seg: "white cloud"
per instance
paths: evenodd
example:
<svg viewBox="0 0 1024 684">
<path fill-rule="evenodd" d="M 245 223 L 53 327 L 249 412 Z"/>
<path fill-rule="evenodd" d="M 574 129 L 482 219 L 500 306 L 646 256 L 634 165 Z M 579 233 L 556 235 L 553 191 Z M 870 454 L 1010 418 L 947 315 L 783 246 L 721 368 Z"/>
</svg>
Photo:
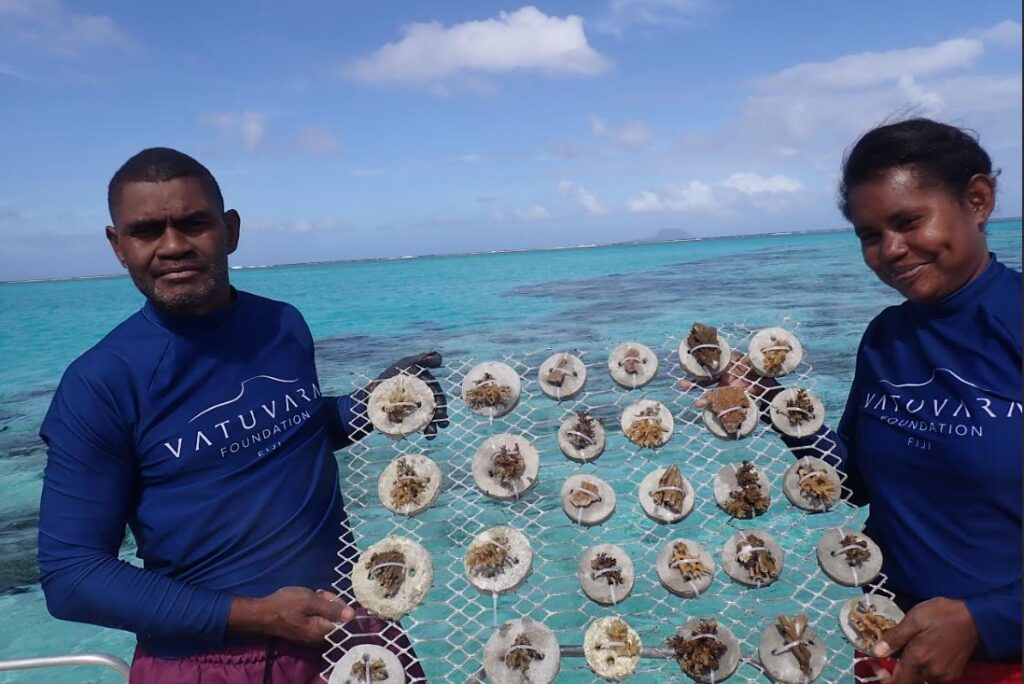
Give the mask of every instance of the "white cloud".
<svg viewBox="0 0 1024 684">
<path fill-rule="evenodd" d="M 684 212 L 712 207 L 714 200 L 714 192 L 710 186 L 700 181 L 695 180 L 685 185 L 669 185 L 660 193 L 650 190 L 644 190 L 638 197 L 628 200 L 627 205 L 630 212 L 637 213 L 672 212 Z"/>
<path fill-rule="evenodd" d="M 203 118 L 203 122 L 219 130 L 223 135 L 233 138 L 240 138 L 246 150 L 250 152 L 258 151 L 262 147 L 266 137 L 266 127 L 265 118 L 262 113 L 247 111 L 237 113 L 221 113 L 207 116 Z"/>
<path fill-rule="evenodd" d="M 77 13 L 69 11 L 57 0 L 0 0 L 0 44 L 7 46 L 19 46 L 39 52 L 68 57 L 74 57 L 89 51 L 114 47 L 134 47 L 134 42 L 109 16 Z"/>
<path fill-rule="evenodd" d="M 610 62 L 590 46 L 584 32 L 582 18 L 573 14 L 562 18 L 547 15 L 530 5 L 512 12 L 501 12 L 497 18 L 464 22 L 447 27 L 438 22 L 412 24 L 402 28 L 403 38 L 397 42 L 386 44 L 370 55 L 356 61 L 345 71 L 350 77 L 369 82 L 437 83 L 475 74 L 495 74 L 519 71 L 538 71 L 547 73 L 591 76 L 605 72 Z"/>
<path fill-rule="evenodd" d="M 536 204 L 529 207 L 516 209 L 514 213 L 516 218 L 525 221 L 537 221 L 549 219 L 551 215 L 547 208 L 540 204 Z"/>
<path fill-rule="evenodd" d="M 605 14 L 596 21 L 596 28 L 603 32 L 619 35 L 632 26 L 648 26 L 659 27 L 689 25 L 707 13 L 710 4 L 705 0 L 610 0 Z"/>
<path fill-rule="evenodd" d="M 589 216 L 599 216 L 608 214 L 608 209 L 595 195 L 584 188 L 570 181 L 564 180 L 558 184 L 558 189 L 559 193 L 571 199 Z"/>
<path fill-rule="evenodd" d="M 657 213 L 670 212 L 674 213 L 697 212 L 725 213 L 740 208 L 755 208 L 760 210 L 775 211 L 785 206 L 804 190 L 803 183 L 797 179 L 778 174 L 766 177 L 755 173 L 737 172 L 713 185 L 695 179 L 684 185 L 668 185 L 662 191 L 644 190 L 637 196 L 627 201 L 627 207 L 631 213 Z"/>
<path fill-rule="evenodd" d="M 872 86 L 888 82 L 896 82 L 905 77 L 918 77 L 934 75 L 956 69 L 963 69 L 971 66 L 984 50 L 982 40 L 964 38 L 956 38 L 925 47 L 919 47 L 881 52 L 869 52 L 847 55 L 825 62 L 813 62 L 796 65 L 757 80 L 756 85 L 765 90 L 805 90 L 809 88 L 829 89 L 833 90 Z"/>
<path fill-rule="evenodd" d="M 803 185 L 800 180 L 781 175 L 774 175 L 767 177 L 763 177 L 757 174 L 741 172 L 733 174 L 719 182 L 719 186 L 736 190 L 744 194 L 751 195 L 761 193 L 794 193 L 803 190 Z"/>
<path fill-rule="evenodd" d="M 651 142 L 653 135 L 648 127 L 643 122 L 627 122 L 619 126 L 611 126 L 595 115 L 591 115 L 590 120 L 592 133 L 596 136 L 610 141 L 623 148 L 631 150 L 638 150 L 644 148 Z"/>
<path fill-rule="evenodd" d="M 310 125 L 302 128 L 299 134 L 298 141 L 299 150 L 315 156 L 336 156 L 339 151 L 339 142 L 336 136 L 322 126 Z"/>
<path fill-rule="evenodd" d="M 988 43 L 992 43 L 1001 47 L 1009 49 L 1020 49 L 1022 44 L 1022 26 L 1020 22 L 1009 20 L 1005 20 L 989 28 L 977 32 L 977 36 L 982 40 Z"/>
</svg>

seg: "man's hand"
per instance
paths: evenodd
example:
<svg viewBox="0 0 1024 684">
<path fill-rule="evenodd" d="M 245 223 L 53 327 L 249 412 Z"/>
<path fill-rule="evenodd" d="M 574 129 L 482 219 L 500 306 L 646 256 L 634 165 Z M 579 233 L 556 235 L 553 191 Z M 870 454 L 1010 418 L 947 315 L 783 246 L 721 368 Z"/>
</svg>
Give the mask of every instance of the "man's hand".
<svg viewBox="0 0 1024 684">
<path fill-rule="evenodd" d="M 278 637 L 291 641 L 313 644 L 319 644 L 338 624 L 355 618 L 355 611 L 332 594 L 322 590 L 313 591 L 303 587 L 285 587 L 266 597 L 258 598 L 238 596 L 234 598 L 229 615 L 228 630 L 233 633 L 257 634 Z"/>
<path fill-rule="evenodd" d="M 889 684 L 911 684 L 947 682 L 960 676 L 965 665 L 976 648 L 979 638 L 973 619 L 964 602 L 942 598 L 934 598 L 916 605 L 897 626 L 884 633 L 873 649 L 876 657 L 888 657 L 902 650 L 899 660 Z"/>
<path fill-rule="evenodd" d="M 678 387 L 683 390 L 687 390 L 697 387 L 707 387 L 716 384 L 720 387 L 733 386 L 741 388 L 754 398 L 762 398 L 769 401 L 780 386 L 774 378 L 763 377 L 756 373 L 747 356 L 734 352 L 731 357 L 729 366 L 719 379 L 679 380 Z M 705 406 L 706 400 L 702 397 L 695 400 L 695 405 L 699 410 Z"/>
<path fill-rule="evenodd" d="M 434 394 L 435 404 L 435 410 L 433 418 L 423 431 L 427 440 L 435 438 L 438 429 L 448 427 L 447 399 L 438 381 L 427 369 L 432 368 L 440 368 L 443 363 L 441 353 L 434 351 L 412 355 L 403 358 L 395 362 L 381 373 L 368 387 L 369 392 L 381 381 L 395 376 L 402 373 L 417 377 L 425 381 Z"/>
</svg>

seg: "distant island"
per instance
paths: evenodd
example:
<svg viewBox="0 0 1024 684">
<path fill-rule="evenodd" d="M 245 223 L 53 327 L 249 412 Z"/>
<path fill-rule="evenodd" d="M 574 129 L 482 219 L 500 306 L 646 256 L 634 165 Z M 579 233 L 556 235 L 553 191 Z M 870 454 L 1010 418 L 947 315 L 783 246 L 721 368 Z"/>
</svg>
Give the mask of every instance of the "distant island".
<svg viewBox="0 0 1024 684">
<path fill-rule="evenodd" d="M 676 228 L 666 228 L 660 230 L 651 237 L 613 243 L 616 245 L 632 245 L 654 243 L 659 243 L 695 239 L 695 236 L 687 231 Z"/>
</svg>

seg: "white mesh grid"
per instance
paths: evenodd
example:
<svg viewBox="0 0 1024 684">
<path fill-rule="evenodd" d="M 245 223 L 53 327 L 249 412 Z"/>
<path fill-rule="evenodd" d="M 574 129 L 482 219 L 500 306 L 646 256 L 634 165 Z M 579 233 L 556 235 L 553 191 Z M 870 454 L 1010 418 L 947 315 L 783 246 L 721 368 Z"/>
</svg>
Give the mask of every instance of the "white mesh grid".
<svg viewBox="0 0 1024 684">
<path fill-rule="evenodd" d="M 556 632 L 563 654 L 558 682 L 599 682 L 582 656 L 583 635 L 592 619 L 618 614 L 639 632 L 645 648 L 634 680 L 655 681 L 684 678 L 664 641 L 692 617 L 713 617 L 732 631 L 741 642 L 742 660 L 730 682 L 765 681 L 756 653 L 761 634 L 779 614 L 805 613 L 828 648 L 828 662 L 818 682 L 853 681 L 854 650 L 839 633 L 838 616 L 842 603 L 862 591 L 836 585 L 816 566 L 815 549 L 825 531 L 842 526 L 860 529 L 864 514 L 848 503 L 849 490 L 843 487 L 843 500 L 828 512 L 811 514 L 795 508 L 782 493 L 783 474 L 795 457 L 763 421 L 747 439 L 726 442 L 709 434 L 693 401 L 706 389 L 681 390 L 676 382 L 685 376 L 677 355 L 679 338 L 668 337 L 659 345 L 650 345 L 659 358 L 658 376 L 646 386 L 632 391 L 616 386 L 607 370 L 608 349 L 597 352 L 557 348 L 481 359 L 447 359 L 445 368 L 433 371 L 449 399 L 450 426 L 431 442 L 419 433 L 397 442 L 375 433 L 350 446 L 341 456 L 341 483 L 356 548 L 362 549 L 392 533 L 419 541 L 432 555 L 435 582 L 422 603 L 401 621 L 429 681 L 464 682 L 483 681 L 483 647 L 498 624 L 528 615 Z M 498 524 L 512 526 L 527 535 L 535 553 L 531 577 L 514 592 L 496 597 L 479 592 L 463 575 L 463 557 L 474 535 Z M 538 484 L 518 500 L 499 503 L 476 489 L 471 472 L 472 457 L 485 438 L 505 431 L 525 436 L 541 453 Z M 431 508 L 413 519 L 390 513 L 378 500 L 377 480 L 384 467 L 397 456 L 423 452 L 439 464 L 444 477 L 441 494 Z M 781 577 L 767 588 L 749 589 L 731 580 L 721 568 L 721 549 L 726 540 L 739 529 L 761 529 L 773 535 L 786 553 Z M 636 568 L 635 587 L 627 600 L 607 608 L 589 600 L 579 586 L 575 568 L 585 548 L 609 541 L 627 551 Z M 653 564 L 664 543 L 681 536 L 701 543 L 716 559 L 716 572 L 710 588 L 698 598 L 684 599 L 669 593 L 659 582 Z M 747 459 L 759 466 L 772 484 L 771 506 L 765 514 L 751 520 L 732 519 L 714 503 L 712 478 L 723 465 Z M 508 415 L 493 420 L 471 413 L 461 399 L 461 382 L 476 363 L 495 360 L 508 364 L 521 375 L 523 396 Z M 697 504 L 684 521 L 658 525 L 644 514 L 637 495 L 638 484 L 652 469 L 676 463 L 695 488 Z M 567 476 L 590 473 L 614 487 L 618 503 L 612 518 L 590 529 L 572 523 L 562 510 L 559 493 Z M 655 450 L 637 448 L 622 434 L 618 421 L 624 407 L 647 397 L 669 407 L 676 422 L 669 443 Z M 581 409 L 602 420 L 608 433 L 606 449 L 597 460 L 581 465 L 562 456 L 555 436 L 562 421 Z M 588 376 L 583 393 L 560 403 L 543 395 L 537 384 L 538 367 L 551 353 L 569 351 L 583 358 Z M 353 638 L 349 626 L 339 626 L 329 637 L 325 681 Z M 720 331 L 734 350 L 745 351 L 756 328 L 741 323 Z M 782 385 L 815 389 L 814 374 L 806 356 L 796 371 L 780 379 Z M 355 599 L 340 579 L 350 571 L 344 559 L 358 555 L 343 538 L 336 589 L 347 602 Z M 814 446 L 815 455 L 837 466 L 829 439 Z M 882 575 L 872 589 L 891 598 Z M 799 324 L 785 319 L 783 326 L 800 336 Z M 354 387 L 366 386 L 371 377 L 356 377 Z M 839 416 L 828 415 L 825 423 L 834 425 Z M 391 650 L 402 650 L 390 639 Z"/>
</svg>

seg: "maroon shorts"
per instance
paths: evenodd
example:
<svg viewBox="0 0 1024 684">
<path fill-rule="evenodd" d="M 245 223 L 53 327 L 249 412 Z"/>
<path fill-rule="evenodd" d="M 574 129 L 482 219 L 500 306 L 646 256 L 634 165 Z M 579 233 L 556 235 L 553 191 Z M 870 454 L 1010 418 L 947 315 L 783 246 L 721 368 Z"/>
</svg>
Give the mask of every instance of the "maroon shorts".
<svg viewBox="0 0 1024 684">
<path fill-rule="evenodd" d="M 223 648 L 198 655 L 175 659 L 157 658 L 137 646 L 131 668 L 129 684 L 322 684 L 325 680 L 319 676 L 330 664 L 323 654 L 331 646 L 313 647 L 276 639 L 257 643 Z M 396 624 L 368 616 L 361 607 L 355 606 L 358 618 L 347 624 L 346 634 L 329 653 L 335 661 L 341 652 L 359 644 L 373 644 L 387 648 L 396 654 L 404 667 L 407 681 L 411 684 L 427 681 L 405 632 Z"/>
<path fill-rule="evenodd" d="M 962 676 L 946 684 L 1022 684 L 1022 668 L 1020 664 L 1014 663 L 989 663 L 972 661 L 967 663 Z M 876 666 L 892 674 L 896 664 L 896 660 L 872 658 L 858 651 L 857 656 L 867 658 L 856 663 L 855 672 L 857 676 L 867 679 L 876 677 L 875 670 Z"/>
</svg>

